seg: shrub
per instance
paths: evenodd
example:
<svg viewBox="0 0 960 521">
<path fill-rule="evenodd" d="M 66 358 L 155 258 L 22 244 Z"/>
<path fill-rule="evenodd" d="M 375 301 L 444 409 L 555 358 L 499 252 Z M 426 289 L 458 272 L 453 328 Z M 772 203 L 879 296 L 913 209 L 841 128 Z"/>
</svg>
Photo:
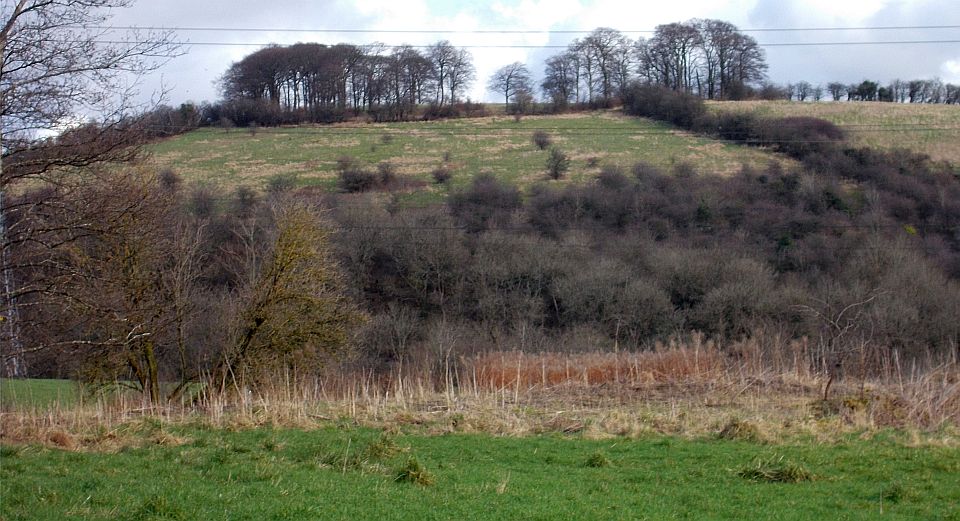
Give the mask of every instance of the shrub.
<svg viewBox="0 0 960 521">
<path fill-rule="evenodd" d="M 630 182 L 619 167 L 604 167 L 598 175 L 597 180 L 599 186 L 609 190 L 620 191 L 627 190 L 630 186 Z"/>
<path fill-rule="evenodd" d="M 380 186 L 387 187 L 394 185 L 397 181 L 397 177 L 396 170 L 392 163 L 384 161 L 377 165 L 377 181 Z"/>
<path fill-rule="evenodd" d="M 556 237 L 562 231 L 574 225 L 581 215 L 579 202 L 571 190 L 561 190 L 542 185 L 536 185 L 532 188 L 526 210 L 528 222 L 538 231 L 545 235 Z"/>
<path fill-rule="evenodd" d="M 584 464 L 587 467 L 594 468 L 598 468 L 609 467 L 612 463 L 610 459 L 601 451 L 597 451 L 588 456 Z"/>
<path fill-rule="evenodd" d="M 394 480 L 398 482 L 407 482 L 419 485 L 426 486 L 432 485 L 435 481 L 433 475 L 428 470 L 423 467 L 415 457 L 411 457 L 396 471 Z"/>
<path fill-rule="evenodd" d="M 547 172 L 551 179 L 558 180 L 569 170 L 570 160 L 564 152 L 557 148 L 551 148 L 549 156 L 547 160 Z"/>
<path fill-rule="evenodd" d="M 626 89 L 623 101 L 625 111 L 629 114 L 665 121 L 686 129 L 692 129 L 697 122 L 706 112 L 706 108 L 702 99 L 696 96 L 671 90 L 663 87 L 639 84 Z"/>
<path fill-rule="evenodd" d="M 753 114 L 742 112 L 733 112 L 729 113 L 723 113 L 717 116 L 716 126 L 714 130 L 717 136 L 722 139 L 738 142 L 749 142 L 756 138 L 757 129 L 757 119 Z"/>
<path fill-rule="evenodd" d="M 533 133 L 532 140 L 536 147 L 540 150 L 546 150 L 552 144 L 552 140 L 548 133 L 542 130 L 538 130 Z"/>
<path fill-rule="evenodd" d="M 233 203 L 233 207 L 235 215 L 240 218 L 246 218 L 252 216 L 258 202 L 257 194 L 253 189 L 245 185 L 241 185 L 236 189 Z"/>
<path fill-rule="evenodd" d="M 169 168 L 164 168 L 158 172 L 158 180 L 161 187 L 166 190 L 171 192 L 175 192 L 179 190 L 182 184 L 182 178 L 173 170 Z"/>
<path fill-rule="evenodd" d="M 195 185 L 188 197 L 188 209 L 193 216 L 199 219 L 206 219 L 212 217 L 216 210 L 216 197 L 212 189 L 205 185 Z"/>
<path fill-rule="evenodd" d="M 668 333 L 674 325 L 674 309 L 667 293 L 651 281 L 638 278 L 627 268 L 621 264 L 605 260 L 593 266 L 588 270 L 578 270 L 558 279 L 551 288 L 551 295 L 560 311 L 561 323 L 568 325 L 581 324 L 596 324 L 601 326 L 608 337 L 635 346 Z"/>
<path fill-rule="evenodd" d="M 373 189 L 377 184 L 377 175 L 360 167 L 350 167 L 339 172 L 339 185 L 342 191 L 349 193 L 354 193 L 367 191 Z"/>
<path fill-rule="evenodd" d="M 493 222 L 502 220 L 521 207 L 521 199 L 519 190 L 514 186 L 503 183 L 488 174 L 481 174 L 475 178 L 470 187 L 463 191 L 453 194 L 449 200 L 451 212 L 468 231 L 475 232 L 484 230 Z"/>
<path fill-rule="evenodd" d="M 448 166 L 444 165 L 440 165 L 433 170 L 431 174 L 436 184 L 444 184 L 452 178 L 453 172 Z"/>
<path fill-rule="evenodd" d="M 682 178 L 690 178 L 696 176 L 697 173 L 696 168 L 691 162 L 687 161 L 678 161 L 673 167 L 673 173 L 675 177 Z"/>
<path fill-rule="evenodd" d="M 644 162 L 638 162 L 632 167 L 631 172 L 637 180 L 642 183 L 664 175 L 662 171 L 659 168 L 652 164 Z"/>
<path fill-rule="evenodd" d="M 298 181 L 298 177 L 296 173 L 281 173 L 270 176 L 267 181 L 266 191 L 271 194 L 278 194 L 290 191 L 295 188 Z"/>
<path fill-rule="evenodd" d="M 741 469 L 737 474 L 739 476 L 752 481 L 763 482 L 795 483 L 813 480 L 813 476 L 808 470 L 802 466 L 789 460 L 785 460 L 783 456 L 774 456 L 767 459 L 757 459 L 754 464 Z"/>
<path fill-rule="evenodd" d="M 721 430 L 718 434 L 718 438 L 728 440 L 738 441 L 759 442 L 763 440 L 760 430 L 756 424 L 746 421 L 739 420 L 738 418 L 732 418 Z"/>
<path fill-rule="evenodd" d="M 844 133 L 838 126 L 826 120 L 810 117 L 788 117 L 761 120 L 757 123 L 755 132 L 757 144 L 762 146 L 766 145 L 774 147 L 778 150 L 792 157 L 802 160 L 806 157 L 813 154 L 826 154 L 833 153 L 844 139 Z"/>
</svg>

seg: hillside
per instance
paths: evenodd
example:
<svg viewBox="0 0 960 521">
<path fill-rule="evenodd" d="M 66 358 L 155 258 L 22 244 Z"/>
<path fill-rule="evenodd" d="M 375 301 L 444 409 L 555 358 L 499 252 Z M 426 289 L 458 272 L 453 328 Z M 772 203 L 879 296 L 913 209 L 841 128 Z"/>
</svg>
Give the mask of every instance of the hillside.
<svg viewBox="0 0 960 521">
<path fill-rule="evenodd" d="M 446 160 L 454 171 L 451 186 L 464 186 L 479 173 L 490 173 L 501 179 L 525 186 L 544 178 L 547 152 L 536 149 L 531 139 L 534 131 L 543 130 L 573 160 L 567 180 L 576 181 L 593 177 L 603 165 L 615 164 L 628 168 L 640 160 L 669 171 L 677 162 L 689 162 L 700 172 L 728 174 L 738 171 L 742 165 L 764 166 L 772 160 L 789 161 L 766 152 L 693 135 L 650 120 L 623 116 L 618 110 L 553 116 L 530 116 L 518 121 L 506 116 L 440 121 L 379 124 L 354 123 L 329 126 L 265 128 L 252 132 L 246 129 L 200 129 L 162 142 L 152 147 L 153 161 L 161 167 L 171 168 L 188 181 L 199 181 L 227 187 L 239 184 L 260 187 L 272 176 L 279 174 L 297 174 L 300 184 L 334 186 L 336 160 L 346 155 L 370 166 L 387 160 L 399 172 L 431 183 L 431 171 Z"/>
<path fill-rule="evenodd" d="M 706 102 L 709 109 L 718 112 L 751 112 L 758 116 L 785 117 L 815 117 L 825 119 L 842 127 L 852 144 L 886 149 L 905 148 L 930 155 L 934 159 L 960 164 L 960 148 L 956 144 L 960 139 L 960 106 L 952 105 L 903 104 L 868 102 L 835 102 L 807 103 L 783 101 L 746 101 L 742 102 Z"/>
</svg>

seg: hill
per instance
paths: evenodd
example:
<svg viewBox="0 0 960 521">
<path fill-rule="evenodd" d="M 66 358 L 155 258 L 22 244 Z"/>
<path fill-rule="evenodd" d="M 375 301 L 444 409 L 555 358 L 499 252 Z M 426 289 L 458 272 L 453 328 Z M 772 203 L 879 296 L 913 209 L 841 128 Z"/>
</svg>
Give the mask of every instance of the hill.
<svg viewBox="0 0 960 521">
<path fill-rule="evenodd" d="M 738 102 L 707 102 L 708 109 L 717 112 L 751 112 L 758 116 L 783 117 L 813 117 L 825 119 L 843 128 L 851 144 L 885 149 L 904 148 L 930 155 L 934 159 L 960 164 L 960 148 L 956 144 L 960 139 L 960 106 L 948 105 L 903 104 L 868 102 L 833 102 L 809 103 L 782 101 L 742 101 Z"/>
<path fill-rule="evenodd" d="M 640 160 L 669 171 L 676 163 L 689 162 L 700 172 L 728 174 L 738 171 L 742 165 L 765 166 L 772 160 L 786 162 L 785 158 L 767 152 L 694 135 L 657 122 L 625 116 L 616 110 L 551 116 L 527 116 L 518 121 L 505 116 L 440 121 L 376 124 L 354 123 L 325 126 L 309 126 L 256 129 L 200 129 L 153 145 L 153 162 L 162 167 L 173 169 L 188 181 L 200 181 L 226 187 L 243 184 L 258 188 L 276 174 L 295 174 L 303 185 L 335 186 L 337 160 L 345 155 L 369 165 L 390 161 L 398 173 L 432 183 L 431 171 L 445 162 L 453 169 L 452 187 L 463 186 L 481 172 L 524 186 L 545 178 L 546 151 L 538 150 L 531 140 L 534 132 L 541 129 L 573 160 L 567 180 L 576 181 L 592 177 L 606 164 L 628 168 Z"/>
</svg>

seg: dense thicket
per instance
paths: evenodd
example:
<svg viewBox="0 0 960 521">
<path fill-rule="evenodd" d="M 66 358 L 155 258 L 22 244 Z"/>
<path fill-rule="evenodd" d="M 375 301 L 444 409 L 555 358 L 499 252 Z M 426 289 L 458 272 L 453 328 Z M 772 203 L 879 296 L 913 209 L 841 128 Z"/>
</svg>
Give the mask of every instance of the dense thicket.
<svg viewBox="0 0 960 521">
<path fill-rule="evenodd" d="M 131 324 L 150 329 L 160 378 L 188 381 L 200 371 L 223 375 L 223 361 L 252 383 L 263 368 L 311 371 L 323 354 L 345 346 L 349 325 L 357 323 L 349 301 L 357 302 L 371 318 L 356 339 L 355 361 L 373 367 L 404 361 L 456 360 L 456 356 L 490 349 L 557 350 L 638 349 L 698 331 L 716 339 L 756 338 L 807 339 L 815 363 L 835 364 L 856 356 L 863 371 L 895 349 L 901 357 L 956 355 L 960 336 L 960 231 L 960 183 L 949 169 L 915 154 L 838 148 L 807 153 L 800 168 L 745 169 L 731 178 L 698 175 L 689 165 L 678 164 L 671 173 L 640 163 L 626 171 L 608 164 L 593 182 L 557 186 L 546 178 L 524 195 L 515 187 L 484 175 L 451 196 L 447 206 L 404 209 L 375 192 L 318 196 L 315 192 L 299 192 L 293 216 L 275 202 L 291 196 L 281 182 L 265 200 L 245 188 L 231 194 L 184 188 L 168 173 L 150 190 L 113 182 L 109 198 L 88 194 L 86 199 L 126 208 L 118 193 L 146 194 L 128 226 L 138 234 L 113 233 L 107 237 L 81 241 L 82 277 L 65 287 L 102 307 L 89 307 L 79 298 L 65 315 L 58 308 L 28 307 L 31 341 L 52 346 L 30 359 L 33 375 L 87 374 L 138 379 L 131 355 L 143 356 L 144 339 Z M 315 216 L 318 207 L 329 208 L 332 247 L 343 273 L 342 284 L 321 276 L 330 259 L 309 247 L 325 244 Z M 281 251 L 309 261 L 284 280 L 276 271 Z M 314 317 L 290 330 L 292 317 Z M 98 319 L 109 309 L 117 321 Z M 344 158 L 344 171 L 357 168 Z"/>
</svg>

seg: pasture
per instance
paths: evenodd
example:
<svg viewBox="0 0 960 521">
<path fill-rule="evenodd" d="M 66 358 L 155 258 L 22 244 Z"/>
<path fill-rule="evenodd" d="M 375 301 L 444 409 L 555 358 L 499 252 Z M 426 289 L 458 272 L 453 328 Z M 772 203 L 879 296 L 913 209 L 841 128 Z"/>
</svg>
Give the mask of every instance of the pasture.
<svg viewBox="0 0 960 521">
<path fill-rule="evenodd" d="M 852 145 L 887 149 L 904 148 L 929 155 L 935 159 L 960 164 L 960 149 L 957 145 L 960 140 L 960 106 L 952 105 L 907 104 L 868 102 L 831 102 L 809 103 L 782 101 L 739 101 L 735 102 L 707 102 L 708 109 L 718 112 L 749 112 L 758 116 L 783 117 L 813 117 L 827 120 L 841 127 Z"/>
<path fill-rule="evenodd" d="M 831 444 L 809 443 L 778 445 L 715 438 L 687 440 L 670 437 L 587 439 L 577 435 L 554 434 L 517 438 L 475 434 L 424 435 L 416 430 L 386 432 L 343 425 L 304 431 L 266 427 L 234 431 L 145 420 L 126 425 L 120 432 L 126 443 L 111 451 L 69 450 L 32 445 L 3 446 L 0 480 L 2 519 L 489 519 L 945 519 L 960 519 L 960 451 L 938 446 L 908 446 L 881 435 L 865 439 L 850 437 Z"/>
<path fill-rule="evenodd" d="M 152 162 L 162 168 L 170 168 L 186 180 L 228 188 L 243 185 L 260 190 L 273 175 L 295 175 L 300 185 L 335 187 L 337 159 L 346 156 L 372 167 L 381 162 L 390 162 L 398 173 L 422 181 L 426 190 L 441 194 L 447 189 L 432 184 L 431 171 L 443 164 L 452 169 L 451 187 L 464 186 L 477 174 L 488 173 L 523 187 L 546 179 L 547 151 L 540 150 L 531 142 L 534 131 L 541 130 L 573 160 L 566 181 L 574 182 L 592 178 L 604 165 L 616 165 L 626 169 L 641 161 L 669 171 L 678 163 L 689 163 L 702 173 L 733 174 L 744 164 L 766 166 L 771 160 L 789 161 L 767 152 L 696 136 L 654 121 L 624 116 L 618 110 L 550 116 L 527 116 L 518 121 L 507 116 L 406 123 L 351 123 L 334 125 L 250 129 L 200 129 L 151 145 Z"/>
</svg>

